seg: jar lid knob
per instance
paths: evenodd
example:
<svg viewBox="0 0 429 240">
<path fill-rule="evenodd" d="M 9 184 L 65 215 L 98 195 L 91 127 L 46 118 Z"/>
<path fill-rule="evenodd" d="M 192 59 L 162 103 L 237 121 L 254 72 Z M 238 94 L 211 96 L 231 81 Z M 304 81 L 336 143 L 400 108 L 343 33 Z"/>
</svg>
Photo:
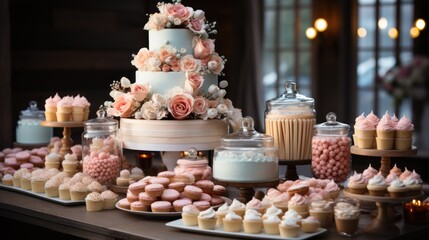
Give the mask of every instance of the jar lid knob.
<svg viewBox="0 0 429 240">
<path fill-rule="evenodd" d="M 327 112 L 326 119 L 328 124 L 332 125 L 336 124 L 336 119 L 337 117 L 335 113 L 333 112 L 329 112 L 328 114 Z"/>
<path fill-rule="evenodd" d="M 99 110 L 96 112 L 97 118 L 105 118 L 106 116 L 106 112 L 103 106 L 100 106 Z"/>
<path fill-rule="evenodd" d="M 37 111 L 38 110 L 37 107 L 37 102 L 33 100 L 29 102 L 29 107 L 30 111 Z"/>
<path fill-rule="evenodd" d="M 196 148 L 192 147 L 187 150 L 189 158 L 196 159 L 198 158 L 198 152 Z"/>
<path fill-rule="evenodd" d="M 254 121 L 252 117 L 248 116 L 247 116 L 243 118 L 242 119 L 242 124 L 241 122 L 242 127 L 241 127 L 243 132 L 255 131 L 254 130 Z"/>
<path fill-rule="evenodd" d="M 285 87 L 285 94 L 284 94 L 286 98 L 296 98 L 297 91 L 296 87 L 296 83 L 294 81 L 288 80 L 287 82 L 286 80 Z"/>
</svg>

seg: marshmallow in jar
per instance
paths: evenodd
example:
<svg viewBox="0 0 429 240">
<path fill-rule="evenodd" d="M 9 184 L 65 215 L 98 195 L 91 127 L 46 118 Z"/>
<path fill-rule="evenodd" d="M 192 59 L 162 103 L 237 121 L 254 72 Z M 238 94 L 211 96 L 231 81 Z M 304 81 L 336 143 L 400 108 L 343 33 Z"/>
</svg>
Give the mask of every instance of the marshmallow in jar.
<svg viewBox="0 0 429 240">
<path fill-rule="evenodd" d="M 109 184 L 114 183 L 121 170 L 122 150 L 122 144 L 117 136 L 118 125 L 118 121 L 111 118 L 106 117 L 106 114 L 104 110 L 99 110 L 97 113 L 97 118 L 86 121 L 84 125 L 84 131 L 82 135 L 83 172 L 95 179 L 102 184 Z"/>
<path fill-rule="evenodd" d="M 345 181 L 350 173 L 351 167 L 351 157 L 350 150 L 351 140 L 349 136 L 348 137 L 350 127 L 346 124 L 342 123 L 336 121 L 336 114 L 331 112 L 326 115 L 327 122 L 319 124 L 314 126 L 314 132 L 315 134 L 312 139 L 312 163 L 311 161 L 312 172 L 315 178 L 324 179 L 331 179 L 338 183 Z"/>
<path fill-rule="evenodd" d="M 291 81 L 287 81 L 285 85 L 285 91 L 280 97 L 268 100 L 266 103 L 265 120 L 265 133 L 273 137 L 274 139 L 274 146 L 278 148 L 279 161 L 300 160 L 311 160 L 311 141 L 313 134 L 313 127 L 316 123 L 314 104 L 314 100 L 298 93 L 297 91 L 295 82 Z"/>
</svg>

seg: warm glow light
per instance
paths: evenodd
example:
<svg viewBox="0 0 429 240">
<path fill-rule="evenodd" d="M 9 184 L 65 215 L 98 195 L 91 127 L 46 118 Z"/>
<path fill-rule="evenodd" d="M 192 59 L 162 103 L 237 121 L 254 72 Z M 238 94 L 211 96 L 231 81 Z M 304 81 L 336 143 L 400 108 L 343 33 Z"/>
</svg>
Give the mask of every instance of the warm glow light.
<svg viewBox="0 0 429 240">
<path fill-rule="evenodd" d="M 389 37 L 392 39 L 396 39 L 398 36 L 398 32 L 396 28 L 390 28 L 388 32 Z"/>
<path fill-rule="evenodd" d="M 307 28 L 306 33 L 307 38 L 310 39 L 314 39 L 316 37 L 317 33 L 315 29 L 311 27 L 309 28 Z"/>
<path fill-rule="evenodd" d="M 362 27 L 361 27 L 359 28 L 358 28 L 357 32 L 358 36 L 362 38 L 366 37 L 367 33 L 366 29 Z"/>
<path fill-rule="evenodd" d="M 317 31 L 322 32 L 326 30 L 328 26 L 328 24 L 326 20 L 322 18 L 319 18 L 315 20 L 314 26 Z"/>
<path fill-rule="evenodd" d="M 387 19 L 383 17 L 384 18 L 380 18 L 378 21 L 378 27 L 381 29 L 386 29 L 388 25 L 388 23 Z"/>
<path fill-rule="evenodd" d="M 413 38 L 417 38 L 420 34 L 419 28 L 418 30 L 416 27 L 412 27 L 410 30 L 410 36 Z"/>
<path fill-rule="evenodd" d="M 425 27 L 425 21 L 422 19 L 417 19 L 415 23 L 416 28 L 419 30 L 423 30 Z"/>
</svg>

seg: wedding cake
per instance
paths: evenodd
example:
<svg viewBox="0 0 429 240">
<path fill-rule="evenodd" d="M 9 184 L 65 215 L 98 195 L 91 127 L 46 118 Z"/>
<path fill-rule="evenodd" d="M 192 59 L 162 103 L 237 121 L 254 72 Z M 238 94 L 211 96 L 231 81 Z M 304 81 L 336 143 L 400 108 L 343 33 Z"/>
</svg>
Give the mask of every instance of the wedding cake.
<svg viewBox="0 0 429 240">
<path fill-rule="evenodd" d="M 137 68 L 134 83 L 124 77 L 119 81 L 113 81 L 110 94 L 114 101 L 105 102 L 108 115 L 120 117 L 120 135 L 125 148 L 138 150 L 169 151 L 182 151 L 192 147 L 202 150 L 211 150 L 218 146 L 220 137 L 228 133 L 230 127 L 237 128 L 242 115 L 241 110 L 234 107 L 231 101 L 225 97 L 226 93 L 227 81 L 223 80 L 219 82 L 218 77 L 223 75 L 224 66 L 226 59 L 215 51 L 215 40 L 209 37 L 217 33 L 215 29 L 216 22 L 210 23 L 206 20 L 204 11 L 183 5 L 180 1 L 176 0 L 171 3 L 158 3 L 159 13 L 149 14 L 149 19 L 144 28 L 149 33 L 149 46 L 140 49 L 133 57 L 131 64 Z"/>
</svg>

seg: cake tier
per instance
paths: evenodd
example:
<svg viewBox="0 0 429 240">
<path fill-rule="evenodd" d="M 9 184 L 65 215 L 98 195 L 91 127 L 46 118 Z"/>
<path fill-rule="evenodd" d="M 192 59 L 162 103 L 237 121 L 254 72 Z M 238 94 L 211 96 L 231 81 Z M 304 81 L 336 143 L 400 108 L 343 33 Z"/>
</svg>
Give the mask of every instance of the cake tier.
<svg viewBox="0 0 429 240">
<path fill-rule="evenodd" d="M 194 147 L 199 150 L 212 150 L 221 144 L 219 142 L 221 137 L 227 134 L 227 125 L 224 121 L 218 120 L 141 120 L 125 118 L 121 118 L 120 123 L 120 133 L 124 148 L 136 150 L 163 151 L 184 151 L 192 147 Z"/>
<path fill-rule="evenodd" d="M 153 30 L 149 30 L 149 50 L 154 51 L 159 49 L 163 46 L 167 44 L 171 46 L 180 51 L 182 48 L 186 49 L 186 54 L 193 54 L 192 41 L 194 34 L 191 30 L 187 29 L 164 29 L 159 31 Z"/>
<path fill-rule="evenodd" d="M 175 87 L 179 87 L 183 88 L 185 86 L 186 76 L 186 72 L 158 72 L 140 71 L 136 71 L 136 83 L 140 84 L 149 83 L 151 86 L 151 92 L 156 93 L 160 93 L 158 94 L 164 95 L 171 89 Z M 204 82 L 202 88 L 201 86 L 202 91 L 207 91 L 210 85 L 215 84 L 217 87 L 218 81 L 217 75 L 213 74 L 205 74 L 204 77 Z"/>
</svg>

